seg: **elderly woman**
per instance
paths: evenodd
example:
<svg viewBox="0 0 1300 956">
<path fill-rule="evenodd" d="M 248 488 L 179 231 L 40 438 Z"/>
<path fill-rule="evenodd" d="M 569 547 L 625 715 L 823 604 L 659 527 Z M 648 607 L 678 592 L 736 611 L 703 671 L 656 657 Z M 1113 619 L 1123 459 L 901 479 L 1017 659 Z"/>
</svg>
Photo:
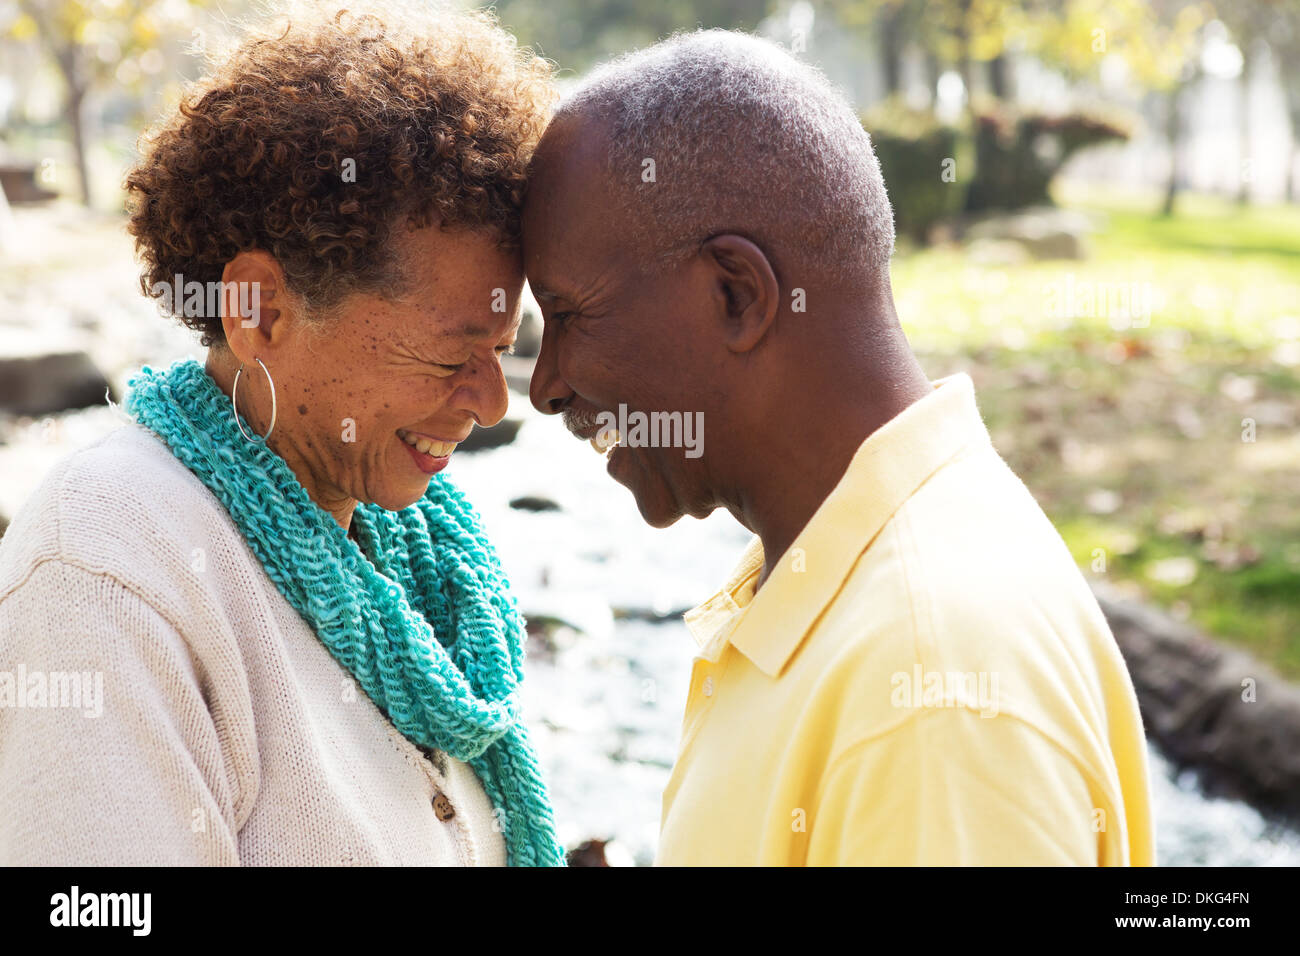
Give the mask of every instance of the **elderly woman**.
<svg viewBox="0 0 1300 956">
<path fill-rule="evenodd" d="M 508 399 L 499 357 L 515 338 L 523 273 L 516 241 L 525 170 L 551 102 L 551 72 L 485 16 L 368 5 L 366 14 L 305 12 L 248 35 L 154 137 L 127 182 L 144 287 L 203 337 L 207 364 L 189 360 L 134 375 L 124 406 L 134 421 L 60 463 L 13 522 L 0 548 L 0 671 L 23 675 L 12 706 L 0 707 L 0 863 L 562 865 L 547 794 L 518 712 L 524 629 L 499 563 L 464 495 L 441 473 L 471 429 L 500 421 Z"/>
</svg>

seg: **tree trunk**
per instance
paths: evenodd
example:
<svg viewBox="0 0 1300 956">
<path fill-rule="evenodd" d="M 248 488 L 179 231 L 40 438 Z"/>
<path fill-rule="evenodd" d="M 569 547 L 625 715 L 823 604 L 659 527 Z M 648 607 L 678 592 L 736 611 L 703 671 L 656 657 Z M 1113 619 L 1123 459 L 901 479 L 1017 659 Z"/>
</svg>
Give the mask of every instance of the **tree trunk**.
<svg viewBox="0 0 1300 956">
<path fill-rule="evenodd" d="M 989 79 L 992 92 L 998 99 L 1006 101 L 1012 99 L 1010 63 L 1004 54 L 1000 54 L 989 61 Z"/>
<path fill-rule="evenodd" d="M 1288 203 L 1295 203 L 1300 201 L 1300 175 L 1297 171 L 1295 133 L 1288 153 L 1289 161 L 1286 179 L 1286 199 Z"/>
<path fill-rule="evenodd" d="M 1251 181 L 1253 177 L 1251 150 L 1250 85 L 1252 73 L 1251 43 L 1248 41 L 1241 44 L 1243 60 L 1239 92 L 1239 158 L 1237 203 L 1244 206 L 1250 202 L 1251 190 Z"/>
<path fill-rule="evenodd" d="M 957 31 L 957 37 L 959 48 L 958 68 L 966 91 L 966 107 L 968 114 L 973 113 L 974 87 L 973 82 L 974 76 L 973 61 L 971 53 L 971 33 L 969 23 L 969 17 L 972 0 L 962 0 L 960 7 L 960 25 Z"/>
<path fill-rule="evenodd" d="M 1285 171 L 1286 189 L 1286 200 L 1290 203 L 1300 202 L 1300 175 L 1297 171 L 1297 151 L 1300 151 L 1300 82 L 1290 86 L 1284 79 L 1282 90 L 1290 121 L 1290 134 L 1287 154 L 1288 160 Z"/>
<path fill-rule="evenodd" d="M 902 56 L 904 39 L 901 27 L 902 12 L 900 7 L 882 13 L 880 24 L 880 46 L 885 82 L 885 91 L 887 96 L 892 96 L 901 92 L 902 80 Z"/>
<path fill-rule="evenodd" d="M 938 56 L 930 50 L 925 50 L 924 55 L 924 66 L 925 76 L 928 87 L 930 104 L 934 104 L 937 98 L 937 85 L 938 79 L 942 72 L 942 68 Z"/>
<path fill-rule="evenodd" d="M 84 124 L 83 109 L 86 92 L 84 88 L 72 88 L 69 93 L 67 107 L 67 118 L 71 125 L 75 164 L 80 185 L 83 205 L 92 206 L 92 198 L 87 156 L 87 147 Z"/>
<path fill-rule="evenodd" d="M 92 199 L 87 158 L 87 147 L 83 111 L 87 88 L 81 76 L 77 47 L 73 43 L 57 52 L 56 57 L 67 87 L 67 98 L 65 104 L 65 116 L 71 128 L 75 164 L 81 188 L 82 202 L 88 207 L 92 205 Z"/>
<path fill-rule="evenodd" d="M 1290 203 L 1300 202 L 1300 173 L 1297 173 L 1297 151 L 1300 151 L 1300 83 L 1285 75 L 1288 66 L 1283 58 L 1282 70 L 1283 72 L 1281 88 L 1290 123 L 1290 133 L 1286 155 L 1288 160 L 1285 169 L 1286 201 Z"/>
<path fill-rule="evenodd" d="M 0 186 L 0 255 L 7 254 L 15 248 L 15 225 L 7 196 L 2 186 Z"/>
<path fill-rule="evenodd" d="M 1179 182 L 1181 162 L 1181 111 L 1184 83 L 1180 80 L 1167 96 L 1166 136 L 1169 144 L 1170 158 L 1169 171 L 1162 213 L 1166 217 L 1174 214 Z"/>
</svg>

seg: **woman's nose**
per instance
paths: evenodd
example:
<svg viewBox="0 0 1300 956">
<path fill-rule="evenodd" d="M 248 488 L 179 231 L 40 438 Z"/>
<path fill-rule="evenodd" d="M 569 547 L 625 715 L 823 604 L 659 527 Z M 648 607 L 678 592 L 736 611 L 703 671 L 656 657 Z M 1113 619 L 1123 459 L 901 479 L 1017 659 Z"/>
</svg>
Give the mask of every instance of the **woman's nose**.
<svg viewBox="0 0 1300 956">
<path fill-rule="evenodd" d="M 455 405 L 470 413 L 480 427 L 491 427 L 503 419 L 508 409 L 509 399 L 507 382 L 499 359 L 494 356 L 492 360 L 481 365 L 479 373 L 457 390 Z"/>
</svg>

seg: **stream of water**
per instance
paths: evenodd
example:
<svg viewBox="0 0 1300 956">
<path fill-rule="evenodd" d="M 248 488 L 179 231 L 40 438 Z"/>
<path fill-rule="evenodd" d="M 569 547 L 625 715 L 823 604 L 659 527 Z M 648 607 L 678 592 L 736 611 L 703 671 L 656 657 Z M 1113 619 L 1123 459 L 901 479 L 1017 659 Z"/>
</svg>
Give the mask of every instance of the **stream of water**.
<svg viewBox="0 0 1300 956">
<path fill-rule="evenodd" d="M 626 611 L 663 615 L 699 603 L 726 578 L 749 536 L 730 516 L 720 512 L 703 521 L 684 519 L 665 531 L 650 528 L 641 521 L 630 493 L 606 475 L 603 461 L 588 445 L 571 437 L 559 421 L 535 414 L 515 394 L 511 398 L 528 418 L 513 445 L 456 457 L 449 471 L 481 510 L 527 616 L 549 616 L 574 625 L 555 629 L 548 645 L 532 642 L 525 691 L 526 714 L 552 789 L 561 838 L 570 846 L 586 838 L 611 839 L 607 854 L 613 863 L 649 864 L 657 840 L 661 794 L 673 762 L 695 646 L 680 619 L 654 623 L 626 616 Z M 1300 865 L 1300 833 L 1271 825 L 1245 803 L 1204 797 L 1189 774 L 1177 775 L 1167 760 L 1151 751 L 1158 862 L 1164 866 Z M 510 509 L 509 501 L 527 495 L 549 498 L 560 510 L 532 512 Z"/>
<path fill-rule="evenodd" d="M 643 524 L 630 493 L 606 475 L 603 461 L 588 445 L 571 437 L 558 419 L 537 415 L 522 397 L 511 393 L 514 412 L 527 418 L 513 444 L 489 451 L 457 454 L 449 471 L 482 513 L 526 615 L 559 619 L 572 625 L 553 628 L 548 642 L 531 641 L 524 695 L 525 715 L 551 787 L 560 837 L 568 847 L 590 838 L 611 840 L 606 855 L 612 864 L 649 864 L 653 859 L 660 818 L 660 797 L 674 759 L 695 645 L 679 619 L 671 615 L 708 597 L 726 577 L 748 540 L 748 534 L 724 512 L 703 521 L 684 519 L 665 531 Z M 1189 774 L 1177 775 L 1160 753 L 1151 752 L 1158 860 L 1161 865 L 1300 865 L 1300 833 L 1267 824 L 1256 811 L 1241 802 L 1205 798 Z M 75 412 L 13 430 L 0 448 L 0 509 L 12 514 L 57 459 L 119 424 L 109 409 L 101 407 Z M 509 502 L 526 494 L 551 499 L 559 510 L 534 512 L 512 509 Z M 670 616 L 659 624 L 638 618 L 655 614 Z"/>
</svg>

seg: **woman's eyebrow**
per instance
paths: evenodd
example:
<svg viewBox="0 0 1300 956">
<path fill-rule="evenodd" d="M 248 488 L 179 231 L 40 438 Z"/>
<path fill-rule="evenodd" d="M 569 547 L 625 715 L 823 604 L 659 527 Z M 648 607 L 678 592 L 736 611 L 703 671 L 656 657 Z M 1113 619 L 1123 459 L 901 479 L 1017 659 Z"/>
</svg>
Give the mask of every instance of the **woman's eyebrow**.
<svg viewBox="0 0 1300 956">
<path fill-rule="evenodd" d="M 458 337 L 466 339 L 478 339 L 495 338 L 493 329 L 473 324 L 463 326 L 455 333 Z M 507 331 L 507 333 L 517 331 L 522 322 L 522 311 Z"/>
</svg>

